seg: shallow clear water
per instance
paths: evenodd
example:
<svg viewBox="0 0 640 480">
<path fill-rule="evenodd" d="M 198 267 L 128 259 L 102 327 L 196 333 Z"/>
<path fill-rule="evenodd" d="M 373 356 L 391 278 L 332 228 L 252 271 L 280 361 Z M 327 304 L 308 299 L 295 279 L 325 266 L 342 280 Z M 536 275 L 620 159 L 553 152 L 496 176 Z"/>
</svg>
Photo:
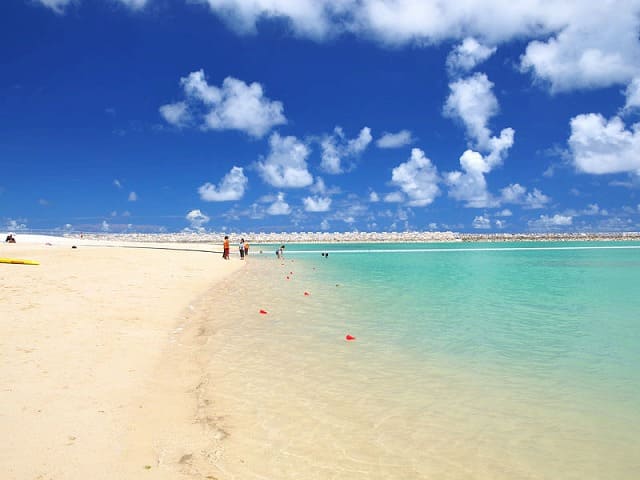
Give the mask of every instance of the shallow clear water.
<svg viewBox="0 0 640 480">
<path fill-rule="evenodd" d="M 522 244 L 287 245 L 285 262 L 279 262 L 267 247 L 254 247 L 249 266 L 229 283 L 220 297 L 211 299 L 220 315 L 211 320 L 216 332 L 209 341 L 209 367 L 215 387 L 211 393 L 231 432 L 220 470 L 244 478 L 638 478 L 640 467 L 640 252 L 639 243 L 561 243 Z M 357 340 L 345 342 L 347 332 Z"/>
</svg>

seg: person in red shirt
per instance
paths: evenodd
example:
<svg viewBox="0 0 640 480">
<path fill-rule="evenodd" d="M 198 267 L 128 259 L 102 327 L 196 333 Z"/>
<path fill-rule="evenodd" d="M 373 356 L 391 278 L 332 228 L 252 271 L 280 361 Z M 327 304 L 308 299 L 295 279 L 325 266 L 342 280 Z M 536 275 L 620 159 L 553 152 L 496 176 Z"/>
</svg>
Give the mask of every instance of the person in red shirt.
<svg viewBox="0 0 640 480">
<path fill-rule="evenodd" d="M 230 250 L 229 239 L 228 235 L 224 237 L 223 248 L 223 259 L 229 260 L 230 259 L 229 254 Z"/>
</svg>

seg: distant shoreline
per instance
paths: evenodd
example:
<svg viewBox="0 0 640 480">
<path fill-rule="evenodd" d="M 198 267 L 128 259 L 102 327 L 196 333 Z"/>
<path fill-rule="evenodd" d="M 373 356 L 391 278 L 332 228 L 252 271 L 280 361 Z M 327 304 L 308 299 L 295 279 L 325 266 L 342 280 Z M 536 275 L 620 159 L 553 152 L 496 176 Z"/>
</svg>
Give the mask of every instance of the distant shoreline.
<svg viewBox="0 0 640 480">
<path fill-rule="evenodd" d="M 482 242 L 508 242 L 527 241 L 531 242 L 554 241 L 625 241 L 640 240 L 640 232 L 611 232 L 589 233 L 582 232 L 562 233 L 471 233 L 439 232 L 328 232 L 259 233 L 251 232 L 245 233 L 207 233 L 179 232 L 177 233 L 128 233 L 124 234 L 96 233 L 85 233 L 82 238 L 89 240 L 111 240 L 132 242 L 191 243 L 220 243 L 225 234 L 229 234 L 232 243 L 244 238 L 253 244 L 294 243 L 411 243 Z M 80 238 L 80 234 L 64 234 L 68 238 Z"/>
</svg>

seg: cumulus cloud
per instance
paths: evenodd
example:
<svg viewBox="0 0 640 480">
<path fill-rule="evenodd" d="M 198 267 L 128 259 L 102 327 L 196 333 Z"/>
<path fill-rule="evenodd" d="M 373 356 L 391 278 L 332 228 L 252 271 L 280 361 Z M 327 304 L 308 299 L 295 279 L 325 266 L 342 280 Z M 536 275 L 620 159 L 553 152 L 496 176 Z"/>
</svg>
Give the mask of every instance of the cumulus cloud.
<svg viewBox="0 0 640 480">
<path fill-rule="evenodd" d="M 628 130 L 620 117 L 615 116 L 608 120 L 599 114 L 591 113 L 576 116 L 570 121 L 571 133 L 568 143 L 571 151 L 573 163 L 578 171 L 591 174 L 605 174 L 631 172 L 636 174 L 640 173 L 640 122 L 633 125 Z"/>
<path fill-rule="evenodd" d="M 389 203 L 400 203 L 404 201 L 405 200 L 405 196 L 400 192 L 395 191 L 397 192 L 391 192 L 385 195 L 384 198 L 384 202 Z"/>
<path fill-rule="evenodd" d="M 65 8 L 69 5 L 73 3 L 79 3 L 81 0 L 36 0 L 43 5 L 51 9 L 57 13 L 63 13 Z M 148 0 L 118 0 L 119 2 L 132 9 L 137 10 L 144 8 L 148 2 Z"/>
<path fill-rule="evenodd" d="M 476 229 L 490 229 L 491 227 L 491 221 L 489 217 L 484 215 L 480 215 L 475 217 L 472 223 L 473 228 Z"/>
<path fill-rule="evenodd" d="M 358 156 L 365 150 L 372 140 L 371 131 L 369 127 L 363 127 L 357 137 L 352 139 L 347 139 L 342 128 L 338 126 L 334 130 L 333 134 L 324 136 L 320 143 L 322 151 L 320 168 L 330 174 L 337 174 L 344 173 L 345 169 L 342 164 L 343 160 L 353 158 Z M 347 169 L 351 169 L 355 166 L 351 164 Z"/>
<path fill-rule="evenodd" d="M 278 101 L 273 101 L 266 97 L 262 86 L 258 83 L 247 84 L 243 81 L 232 77 L 225 78 L 221 87 L 217 87 L 208 83 L 203 70 L 199 70 L 191 73 L 180 81 L 186 100 L 161 106 L 159 110 L 164 119 L 172 125 L 183 126 L 191 119 L 191 110 L 198 112 L 202 128 L 208 130 L 237 130 L 242 131 L 255 138 L 260 138 L 267 134 L 273 127 L 286 123 L 282 103 Z"/>
<path fill-rule="evenodd" d="M 49 8 L 57 13 L 63 13 L 66 6 L 70 5 L 72 3 L 76 3 L 77 0 L 37 0 L 44 6 Z"/>
<path fill-rule="evenodd" d="M 371 191 L 369 195 L 369 201 L 373 203 L 381 201 L 379 196 L 375 191 Z"/>
<path fill-rule="evenodd" d="M 402 130 L 396 133 L 384 132 L 382 136 L 376 141 L 376 145 L 380 148 L 387 149 L 395 148 L 399 148 L 410 144 L 414 142 L 411 132 L 408 130 Z"/>
<path fill-rule="evenodd" d="M 248 178 L 244 175 L 243 168 L 234 166 L 222 179 L 217 186 L 208 182 L 198 188 L 198 192 L 202 200 L 211 202 L 230 201 L 238 200 L 242 198 L 248 183 Z"/>
<path fill-rule="evenodd" d="M 570 215 L 566 215 L 556 214 L 552 216 L 545 215 L 541 215 L 538 219 L 532 220 L 528 222 L 529 227 L 536 230 L 552 229 L 556 229 L 559 227 L 564 227 L 572 225 L 573 221 L 573 217 Z"/>
<path fill-rule="evenodd" d="M 597 215 L 608 216 L 608 211 L 605 209 L 601 209 L 598 204 L 594 203 L 595 204 L 588 204 L 586 208 L 580 212 L 580 215 L 587 216 L 593 216 Z"/>
<path fill-rule="evenodd" d="M 333 20 L 355 6 L 354 0 L 296 0 L 292 1 L 284 0 L 195 0 L 209 5 L 211 10 L 216 13 L 233 29 L 239 33 L 246 34 L 252 34 L 256 32 L 258 21 L 265 19 L 287 20 L 290 28 L 297 35 L 320 40 L 330 35 L 337 28 Z"/>
<path fill-rule="evenodd" d="M 264 181 L 268 184 L 277 188 L 301 188 L 309 186 L 313 183 L 313 177 L 308 170 L 307 164 L 306 160 L 310 153 L 308 147 L 293 136 L 281 137 L 277 132 L 271 135 L 269 142 L 271 151 L 263 162 L 258 162 L 257 167 Z"/>
<path fill-rule="evenodd" d="M 511 184 L 501 190 L 501 198 L 502 202 L 507 203 L 520 204 L 525 206 L 525 208 L 534 209 L 542 208 L 548 204 L 551 199 L 545 195 L 537 188 L 530 192 L 527 191 L 527 188 L 517 183 Z"/>
<path fill-rule="evenodd" d="M 169 124 L 179 127 L 185 127 L 191 118 L 186 102 L 181 101 L 171 104 L 162 105 L 159 109 L 161 115 Z"/>
<path fill-rule="evenodd" d="M 491 134 L 488 124 L 489 119 L 498 112 L 498 102 L 492 91 L 493 84 L 484 73 L 477 73 L 470 77 L 458 80 L 449 85 L 450 94 L 446 101 L 443 111 L 444 115 L 454 119 L 458 119 L 462 121 L 466 128 L 468 136 L 473 140 L 478 148 L 486 148 L 488 144 Z"/>
<path fill-rule="evenodd" d="M 266 210 L 267 214 L 272 215 L 287 215 L 291 213 L 291 209 L 289 205 L 285 200 L 285 196 L 283 192 L 279 192 L 275 200 Z"/>
<path fill-rule="evenodd" d="M 6 222 L 6 229 L 9 231 L 23 231 L 27 230 L 27 220 L 25 219 L 13 219 L 9 218 Z"/>
<path fill-rule="evenodd" d="M 640 47 L 637 36 L 640 6 L 636 0 L 596 2 L 561 0 L 551 3 L 546 0 L 531 0 L 507 3 L 502 0 L 470 0 L 463 2 L 444 2 L 440 0 L 305 0 L 294 1 L 277 0 L 197 0 L 206 4 L 235 30 L 242 33 L 254 33 L 260 21 L 267 19 L 286 20 L 289 29 L 298 35 L 320 40 L 345 32 L 390 45 L 432 45 L 450 41 L 463 41 L 450 57 L 450 64 L 468 69 L 491 53 L 472 44 L 480 38 L 483 44 L 496 45 L 516 39 L 532 39 L 522 57 L 521 69 L 532 73 L 536 79 L 549 84 L 554 91 L 607 86 L 627 83 L 639 72 Z"/>
<path fill-rule="evenodd" d="M 399 187 L 409 199 L 408 204 L 411 206 L 427 206 L 433 202 L 440 192 L 438 185 L 439 179 L 437 169 L 425 155 L 423 151 L 417 148 L 412 148 L 410 159 L 406 162 L 402 163 L 393 169 L 391 183 Z"/>
<path fill-rule="evenodd" d="M 639 5 L 636 0 L 617 2 L 578 2 L 573 6 L 569 5 L 574 15 L 558 33 L 545 41 L 533 40 L 527 47 L 521 63 L 523 70 L 530 70 L 537 79 L 549 83 L 552 91 L 565 91 L 580 88 L 598 88 L 627 83 L 638 73 L 640 62 L 640 47 L 637 34 L 640 24 L 638 14 Z"/>
<path fill-rule="evenodd" d="M 310 212 L 324 212 L 329 211 L 332 201 L 330 197 L 310 196 L 303 199 L 305 211 Z"/>
<path fill-rule="evenodd" d="M 486 156 L 474 150 L 466 150 L 459 159 L 462 170 L 444 173 L 444 181 L 450 187 L 448 195 L 457 200 L 466 202 L 466 207 L 477 208 L 497 207 L 501 203 L 488 190 L 485 175 L 492 171 L 497 165 L 501 164 L 509 148 L 513 145 L 514 132 L 510 127 L 502 130 L 500 137 L 493 137 L 489 140 L 490 152 Z"/>
<path fill-rule="evenodd" d="M 635 77 L 632 81 L 627 87 L 625 93 L 626 100 L 624 108 L 624 111 L 627 111 L 640 108 L 640 77 Z"/>
<path fill-rule="evenodd" d="M 488 59 L 496 51 L 496 47 L 489 47 L 481 44 L 475 38 L 467 37 L 451 51 L 447 58 L 446 64 L 449 74 L 453 76 L 457 76 L 470 71 L 478 65 Z"/>
<path fill-rule="evenodd" d="M 133 202 L 137 201 L 138 199 L 137 193 L 133 191 L 131 192 L 130 192 L 128 197 L 128 201 Z"/>
<path fill-rule="evenodd" d="M 190 224 L 192 228 L 199 231 L 203 230 L 203 226 L 210 221 L 210 217 L 205 214 L 199 209 L 196 209 L 189 211 L 185 218 Z"/>
<path fill-rule="evenodd" d="M 135 10 L 141 9 L 145 7 L 149 0 L 117 0 L 119 1 L 125 5 Z"/>
<path fill-rule="evenodd" d="M 114 179 L 113 182 L 114 186 L 115 186 L 120 189 L 122 188 L 122 184 L 121 183 L 118 179 Z"/>
</svg>

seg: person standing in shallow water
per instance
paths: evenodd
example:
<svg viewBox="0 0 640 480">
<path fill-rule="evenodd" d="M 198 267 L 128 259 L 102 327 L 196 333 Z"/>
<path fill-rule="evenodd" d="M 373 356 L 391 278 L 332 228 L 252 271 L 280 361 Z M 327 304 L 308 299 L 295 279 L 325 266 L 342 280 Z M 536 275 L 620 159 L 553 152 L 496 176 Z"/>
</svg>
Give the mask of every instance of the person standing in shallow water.
<svg viewBox="0 0 640 480">
<path fill-rule="evenodd" d="M 244 260 L 245 252 L 245 243 L 243 238 L 241 238 L 239 245 L 240 260 Z"/>
<path fill-rule="evenodd" d="M 229 242 L 229 237 L 225 235 L 223 245 L 223 259 L 228 260 L 229 260 L 229 253 L 230 249 Z"/>
<path fill-rule="evenodd" d="M 249 242 L 245 240 L 244 245 L 245 256 L 248 256 L 249 252 Z"/>
</svg>

